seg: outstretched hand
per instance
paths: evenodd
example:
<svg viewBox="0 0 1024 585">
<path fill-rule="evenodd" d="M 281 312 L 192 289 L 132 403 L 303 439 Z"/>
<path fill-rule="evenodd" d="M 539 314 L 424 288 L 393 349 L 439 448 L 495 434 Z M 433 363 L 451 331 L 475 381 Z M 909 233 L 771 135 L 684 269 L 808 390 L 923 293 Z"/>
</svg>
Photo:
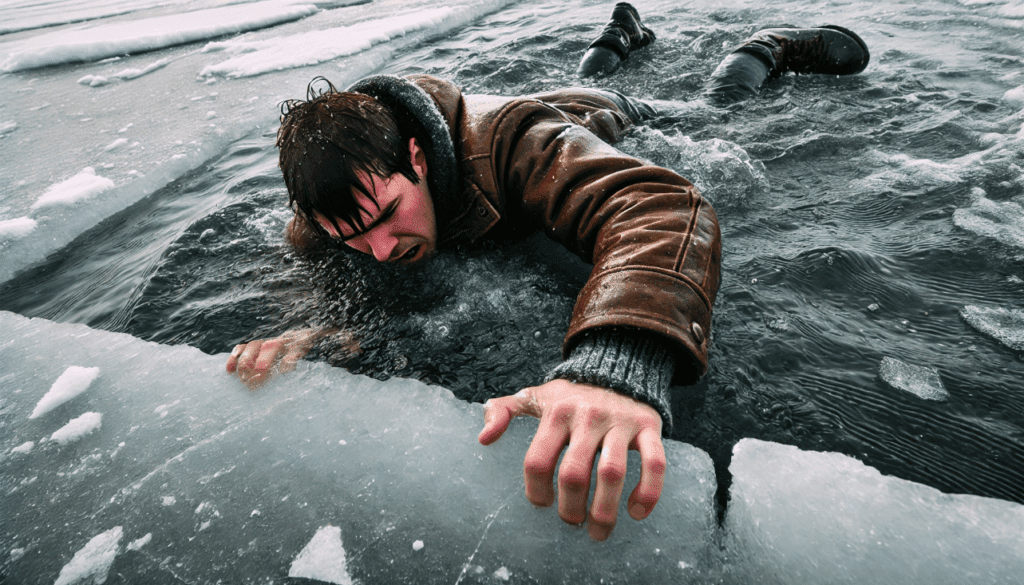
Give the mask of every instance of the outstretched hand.
<svg viewBox="0 0 1024 585">
<path fill-rule="evenodd" d="M 314 342 L 323 335 L 311 329 L 303 329 L 288 332 L 276 338 L 253 341 L 237 345 L 231 353 L 226 365 L 227 372 L 236 374 L 251 389 L 255 389 L 270 379 L 276 373 L 283 373 L 293 370 L 299 359 L 307 354 Z"/>
<path fill-rule="evenodd" d="M 514 395 L 489 400 L 485 406 L 485 425 L 479 436 L 479 442 L 487 446 L 498 440 L 507 428 L 511 419 L 518 416 L 540 417 L 540 424 L 523 462 L 527 497 L 534 505 L 547 506 L 554 504 L 553 475 L 561 450 L 568 445 L 559 470 L 558 485 L 558 514 L 566 523 L 578 525 L 587 520 L 589 535 L 596 540 L 605 540 L 616 525 L 618 505 L 624 487 L 628 450 L 639 450 L 641 457 L 641 479 L 628 498 L 628 512 L 633 519 L 642 520 L 650 514 L 660 497 L 667 464 L 661 439 L 662 419 L 652 407 L 629 397 L 600 387 L 557 379 L 536 387 L 527 388 Z M 598 448 L 602 452 L 597 467 L 597 485 L 589 513 L 587 507 L 592 467 Z"/>
</svg>

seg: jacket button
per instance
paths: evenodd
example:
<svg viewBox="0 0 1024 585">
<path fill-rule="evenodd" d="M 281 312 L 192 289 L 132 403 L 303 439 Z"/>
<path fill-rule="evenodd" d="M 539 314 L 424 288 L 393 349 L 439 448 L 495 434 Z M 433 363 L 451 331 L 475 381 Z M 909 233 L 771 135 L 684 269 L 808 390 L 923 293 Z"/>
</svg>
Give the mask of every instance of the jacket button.
<svg viewBox="0 0 1024 585">
<path fill-rule="evenodd" d="M 692 323 L 691 329 L 698 343 L 703 344 L 705 338 L 704 333 L 701 327 L 698 323 Z"/>
<path fill-rule="evenodd" d="M 478 205 L 478 215 L 482 217 L 486 216 L 487 215 L 487 211 L 484 206 L 480 205 L 479 207 Z"/>
</svg>

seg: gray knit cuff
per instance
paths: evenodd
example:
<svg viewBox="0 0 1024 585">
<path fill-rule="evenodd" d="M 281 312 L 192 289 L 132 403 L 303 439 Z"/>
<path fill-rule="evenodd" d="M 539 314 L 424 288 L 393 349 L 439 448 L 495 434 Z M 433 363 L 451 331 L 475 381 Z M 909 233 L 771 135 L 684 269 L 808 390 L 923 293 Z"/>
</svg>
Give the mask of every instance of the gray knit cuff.
<svg viewBox="0 0 1024 585">
<path fill-rule="evenodd" d="M 604 387 L 639 400 L 653 407 L 660 415 L 663 421 L 663 431 L 669 431 L 673 425 L 668 396 L 668 391 L 675 368 L 675 362 L 666 343 L 658 336 L 637 330 L 600 329 L 587 335 L 573 350 L 569 358 L 553 370 L 548 377 L 549 381 L 556 378 Z"/>
</svg>

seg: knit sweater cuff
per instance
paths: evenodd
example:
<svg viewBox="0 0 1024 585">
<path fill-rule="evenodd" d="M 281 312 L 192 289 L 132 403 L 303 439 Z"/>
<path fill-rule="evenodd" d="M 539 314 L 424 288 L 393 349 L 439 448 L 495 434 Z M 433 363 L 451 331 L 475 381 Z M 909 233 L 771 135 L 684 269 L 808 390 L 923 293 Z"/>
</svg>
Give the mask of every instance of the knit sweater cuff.
<svg viewBox="0 0 1024 585">
<path fill-rule="evenodd" d="M 635 330 L 601 329 L 586 336 L 573 350 L 569 358 L 549 373 L 548 380 L 559 378 L 574 382 L 591 384 L 610 389 L 648 404 L 658 412 L 663 420 L 664 431 L 671 430 L 672 418 L 667 392 L 676 366 L 666 343 L 654 335 Z"/>
</svg>

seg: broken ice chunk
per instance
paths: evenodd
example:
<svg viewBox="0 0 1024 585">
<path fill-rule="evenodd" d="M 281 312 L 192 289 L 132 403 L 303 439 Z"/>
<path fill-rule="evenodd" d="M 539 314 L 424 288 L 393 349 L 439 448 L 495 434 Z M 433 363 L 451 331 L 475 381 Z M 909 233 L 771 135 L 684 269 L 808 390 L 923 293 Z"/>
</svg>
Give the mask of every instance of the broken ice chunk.
<svg viewBox="0 0 1024 585">
<path fill-rule="evenodd" d="M 78 440 L 88 434 L 100 428 L 102 420 L 102 414 L 95 412 L 88 412 L 70 421 L 64 426 L 51 435 L 51 440 L 58 442 L 61 446 Z"/>
<path fill-rule="evenodd" d="M 993 338 L 1015 351 L 1024 351 L 1024 310 L 997 308 L 985 308 L 974 306 L 965 306 L 960 313 L 963 319 L 972 327 L 980 332 Z"/>
<path fill-rule="evenodd" d="M 132 542 L 127 546 L 127 550 L 135 551 L 140 549 L 148 544 L 152 539 L 152 533 L 147 533 L 146 535 Z"/>
<path fill-rule="evenodd" d="M 92 583 L 100 585 L 106 581 L 109 570 L 119 550 L 119 544 L 122 537 L 122 527 L 118 526 L 96 536 L 74 555 L 71 561 L 61 569 L 59 576 L 54 585 L 69 585 L 79 583 Z"/>
<path fill-rule="evenodd" d="M 342 543 L 340 528 L 330 525 L 319 528 L 311 540 L 292 562 L 288 576 L 292 578 L 301 577 L 341 585 L 352 585 L 353 581 L 347 571 L 345 553 Z"/>
<path fill-rule="evenodd" d="M 87 368 L 75 366 L 71 366 L 54 382 L 50 389 L 43 397 L 36 406 L 29 418 L 33 419 L 45 414 L 86 391 L 91 384 L 99 374 L 99 368 Z"/>
<path fill-rule="evenodd" d="M 888 384 L 897 389 L 909 392 L 923 399 L 940 401 L 946 400 L 949 396 L 941 381 L 938 371 L 933 368 L 911 365 L 890 357 L 886 357 L 881 360 L 879 368 L 879 376 Z"/>
</svg>

